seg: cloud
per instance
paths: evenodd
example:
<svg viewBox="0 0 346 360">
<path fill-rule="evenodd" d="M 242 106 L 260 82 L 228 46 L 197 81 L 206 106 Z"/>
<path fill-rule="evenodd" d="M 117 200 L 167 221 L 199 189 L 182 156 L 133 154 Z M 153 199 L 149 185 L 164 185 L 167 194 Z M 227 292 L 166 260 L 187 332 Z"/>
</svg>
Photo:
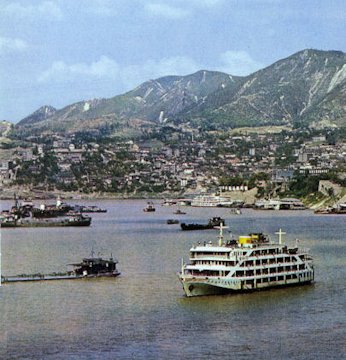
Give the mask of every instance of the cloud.
<svg viewBox="0 0 346 360">
<path fill-rule="evenodd" d="M 230 50 L 225 52 L 220 55 L 220 59 L 221 63 L 220 70 L 227 73 L 234 75 L 243 76 L 248 75 L 262 68 L 263 68 L 263 64 L 251 58 L 251 56 L 245 51 L 234 51 Z"/>
<path fill-rule="evenodd" d="M 63 61 L 55 61 L 48 69 L 41 73 L 37 79 L 39 83 L 69 83 L 74 82 L 91 84 L 97 82 L 111 82 L 115 84 L 124 91 L 129 90 L 147 80 L 169 75 L 183 75 L 195 72 L 200 69 L 199 65 L 189 57 L 176 56 L 176 57 L 165 58 L 158 60 L 149 60 L 141 64 L 121 66 L 114 60 L 106 56 L 101 56 L 98 60 L 89 64 L 83 63 L 67 64 Z"/>
<path fill-rule="evenodd" d="M 175 20 L 176 19 L 180 19 L 189 16 L 189 12 L 186 10 L 178 7 L 174 7 L 170 5 L 162 3 L 149 3 L 145 4 L 145 6 L 146 11 L 151 15 L 164 17 Z"/>
<path fill-rule="evenodd" d="M 89 63 L 80 63 L 68 64 L 63 61 L 56 61 L 46 70 L 41 73 L 37 79 L 39 83 L 55 83 L 66 84 L 71 83 L 83 85 L 91 87 L 95 84 L 113 84 L 121 91 L 127 91 L 148 80 L 170 75 L 185 75 L 193 73 L 203 68 L 209 68 L 203 64 L 199 63 L 187 56 L 176 56 L 159 59 L 150 59 L 140 64 L 125 65 L 121 65 L 112 58 L 103 55 L 96 61 Z M 263 68 L 263 64 L 256 61 L 245 51 L 230 51 L 223 52 L 218 58 L 218 63 L 213 67 L 217 70 L 233 75 L 244 76 Z"/>
<path fill-rule="evenodd" d="M 119 75 L 119 65 L 113 60 L 106 56 L 101 56 L 99 60 L 90 64 L 80 63 L 73 64 L 69 65 L 62 61 L 57 61 L 53 62 L 50 68 L 41 73 L 37 80 L 42 83 L 53 81 L 51 82 L 67 82 L 74 79 L 79 78 L 83 79 L 84 77 L 91 78 L 117 78 Z"/>
<path fill-rule="evenodd" d="M 5 53 L 20 52 L 25 51 L 28 47 L 27 43 L 23 40 L 18 38 L 14 38 L 0 37 L 0 53 Z"/>
<path fill-rule="evenodd" d="M 209 8 L 217 6 L 223 3 L 225 1 L 223 0 L 190 0 L 191 2 L 192 3 L 198 6 L 205 7 L 209 7 Z M 187 1 L 183 0 L 184 2 L 185 4 L 186 2 Z"/>
<path fill-rule="evenodd" d="M 181 56 L 175 56 L 177 57 L 164 58 L 160 60 L 149 60 L 142 64 L 129 66 L 122 68 L 122 80 L 126 87 L 130 88 L 150 79 L 154 79 L 165 76 L 170 75 L 184 75 L 189 74 L 195 72 L 201 68 L 192 58 Z"/>
<path fill-rule="evenodd" d="M 117 7 L 118 3 L 112 0 L 93 0 L 91 3 L 91 1 L 85 4 L 84 8 L 84 11 L 90 14 L 102 17 L 112 17 L 118 15 L 118 12 Z"/>
<path fill-rule="evenodd" d="M 17 2 L 12 2 L 2 8 L 2 13 L 8 16 L 29 19 L 40 17 L 46 17 L 50 19 L 61 20 L 63 17 L 63 13 L 61 9 L 55 2 L 51 1 L 44 1 L 36 5 L 23 5 Z"/>
</svg>

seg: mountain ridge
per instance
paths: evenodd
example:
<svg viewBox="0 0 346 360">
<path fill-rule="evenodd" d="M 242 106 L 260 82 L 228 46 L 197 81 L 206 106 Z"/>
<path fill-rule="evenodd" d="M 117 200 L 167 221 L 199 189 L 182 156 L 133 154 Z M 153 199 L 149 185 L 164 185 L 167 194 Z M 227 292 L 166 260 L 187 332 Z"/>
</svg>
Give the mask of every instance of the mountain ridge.
<svg viewBox="0 0 346 360">
<path fill-rule="evenodd" d="M 109 126 L 113 132 L 130 125 L 135 121 L 138 130 L 138 123 L 143 123 L 146 127 L 169 121 L 175 123 L 190 123 L 195 126 L 232 128 L 242 126 L 283 125 L 300 126 L 329 123 L 335 126 L 346 126 L 346 54 L 340 51 L 327 51 L 306 49 L 278 61 L 245 77 L 237 76 L 215 71 L 201 70 L 185 76 L 167 76 L 145 82 L 128 92 L 106 99 L 97 99 L 78 102 L 52 112 L 48 117 L 33 116 L 36 112 L 20 121 L 15 127 L 20 131 L 29 131 L 29 125 L 35 132 L 56 131 L 84 131 L 92 129 L 96 130 Z"/>
</svg>

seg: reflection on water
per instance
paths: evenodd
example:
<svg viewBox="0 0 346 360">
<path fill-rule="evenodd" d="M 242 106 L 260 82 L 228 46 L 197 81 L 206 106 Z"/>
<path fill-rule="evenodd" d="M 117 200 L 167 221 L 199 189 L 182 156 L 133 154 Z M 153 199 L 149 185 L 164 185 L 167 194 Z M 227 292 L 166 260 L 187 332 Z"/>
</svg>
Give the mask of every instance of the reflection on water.
<svg viewBox="0 0 346 360">
<path fill-rule="evenodd" d="M 107 214 L 94 214 L 91 228 L 2 229 L 2 272 L 7 275 L 22 273 L 65 271 L 66 265 L 89 255 L 92 248 L 106 258 L 111 254 L 118 259 L 121 276 L 115 279 L 97 279 L 32 283 L 7 284 L 0 288 L 0 300 L 2 307 L 0 318 L 0 358 L 73 359 L 156 359 L 267 358 L 338 359 L 344 353 L 345 325 L 344 299 L 345 295 L 345 218 L 341 216 L 317 216 L 308 211 L 244 211 L 242 216 L 232 215 L 228 209 L 186 208 L 187 215 L 173 215 L 174 207 L 162 207 L 156 204 L 156 213 L 143 213 L 146 201 L 100 201 L 95 204 L 108 209 Z M 272 235 L 281 227 L 287 234 L 287 241 L 292 242 L 298 237 L 315 257 L 316 281 L 315 285 L 232 295 L 186 298 L 176 275 L 180 269 L 181 257 L 187 259 L 190 246 L 198 241 L 210 241 L 218 238 L 215 230 L 205 231 L 183 232 L 178 225 L 167 225 L 166 220 L 173 217 L 186 222 L 206 222 L 210 216 L 223 216 L 231 232 L 237 235 L 261 230 Z"/>
</svg>

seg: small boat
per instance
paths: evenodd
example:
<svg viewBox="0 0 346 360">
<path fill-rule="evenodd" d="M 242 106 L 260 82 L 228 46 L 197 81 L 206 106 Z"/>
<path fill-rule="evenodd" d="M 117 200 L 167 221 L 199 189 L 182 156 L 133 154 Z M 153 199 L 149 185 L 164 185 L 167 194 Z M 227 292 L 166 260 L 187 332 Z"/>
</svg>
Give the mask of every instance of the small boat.
<svg viewBox="0 0 346 360">
<path fill-rule="evenodd" d="M 225 223 L 225 220 L 220 217 L 214 217 L 210 219 L 209 220 L 207 224 L 197 224 L 193 223 L 191 224 L 181 223 L 181 229 L 184 230 L 203 230 L 212 229 L 218 226 L 223 225 L 224 227 Z"/>
<path fill-rule="evenodd" d="M 1 283 L 8 283 L 21 282 L 34 281 L 57 280 L 82 279 L 81 278 L 109 277 L 115 277 L 120 275 L 120 272 L 117 270 L 116 265 L 119 262 L 111 256 L 109 259 L 103 259 L 100 257 L 94 257 L 93 254 L 88 258 L 84 258 L 81 263 L 69 264 L 69 265 L 74 267 L 74 270 L 62 273 L 40 274 L 41 273 L 33 274 L 23 274 L 12 276 L 5 276 L 1 277 Z"/>
<path fill-rule="evenodd" d="M 179 209 L 178 209 L 173 213 L 177 215 L 183 215 L 187 213 L 185 212 L 184 212 Z"/>
<path fill-rule="evenodd" d="M 242 214 L 241 209 L 237 208 L 232 208 L 230 212 L 230 214 L 236 215 L 240 215 Z"/>
<path fill-rule="evenodd" d="M 143 210 L 145 212 L 154 212 L 156 210 L 154 206 L 153 202 L 148 202 L 147 205 Z"/>
<path fill-rule="evenodd" d="M 74 211 L 82 213 L 106 213 L 107 211 L 107 209 L 104 209 L 94 205 L 87 206 L 85 205 L 75 205 L 73 209 Z"/>
<path fill-rule="evenodd" d="M 175 219 L 169 219 L 165 222 L 168 224 L 179 224 L 179 220 Z"/>
</svg>

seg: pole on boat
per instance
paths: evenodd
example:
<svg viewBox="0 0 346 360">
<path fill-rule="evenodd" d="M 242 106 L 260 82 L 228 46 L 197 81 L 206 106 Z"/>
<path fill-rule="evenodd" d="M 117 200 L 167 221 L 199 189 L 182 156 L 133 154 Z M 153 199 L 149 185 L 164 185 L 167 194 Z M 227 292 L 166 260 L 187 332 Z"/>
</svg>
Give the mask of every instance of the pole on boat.
<svg viewBox="0 0 346 360">
<path fill-rule="evenodd" d="M 181 274 L 184 275 L 184 260 L 182 257 L 181 262 Z"/>
<path fill-rule="evenodd" d="M 219 238 L 219 246 L 222 246 L 224 236 L 223 235 L 223 229 L 229 228 L 227 227 L 229 226 L 224 226 L 222 222 L 221 222 L 219 226 L 215 227 L 219 229 L 220 229 Z"/>
<path fill-rule="evenodd" d="M 279 235 L 279 244 L 282 244 L 282 235 L 285 235 L 286 233 L 287 232 L 282 232 L 282 230 L 280 227 L 279 232 L 274 233 L 278 235 Z"/>
</svg>

